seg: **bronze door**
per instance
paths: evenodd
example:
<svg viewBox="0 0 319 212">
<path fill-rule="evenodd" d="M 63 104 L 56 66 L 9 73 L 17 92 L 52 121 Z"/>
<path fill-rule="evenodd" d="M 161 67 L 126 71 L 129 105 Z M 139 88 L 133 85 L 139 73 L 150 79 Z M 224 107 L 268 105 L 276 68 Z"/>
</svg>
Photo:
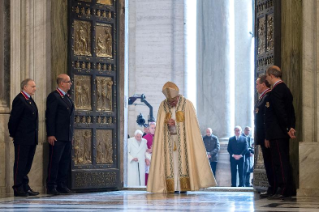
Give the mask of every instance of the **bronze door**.
<svg viewBox="0 0 319 212">
<path fill-rule="evenodd" d="M 117 121 L 119 118 L 119 111 L 117 107 L 119 101 L 118 94 L 118 71 L 117 43 L 118 33 L 117 29 L 118 23 L 117 16 L 118 2 L 115 0 L 69 0 L 69 73 L 73 81 L 71 92 L 75 105 L 74 138 L 72 154 L 71 175 L 71 188 L 74 190 L 96 190 L 117 189 L 121 188 L 120 178 L 119 135 L 118 137 L 119 127 Z"/>
<path fill-rule="evenodd" d="M 255 81 L 259 75 L 264 74 L 269 66 L 274 65 L 280 66 L 281 60 L 280 51 L 281 53 L 281 25 L 281 0 L 255 0 L 255 33 L 256 37 L 255 48 Z M 255 146 L 255 156 L 254 179 L 254 187 L 257 189 L 261 189 L 268 188 L 268 181 L 265 170 L 263 161 L 264 161 L 261 150 L 260 146 Z M 258 95 L 256 92 L 255 98 L 256 102 L 258 98 Z"/>
</svg>

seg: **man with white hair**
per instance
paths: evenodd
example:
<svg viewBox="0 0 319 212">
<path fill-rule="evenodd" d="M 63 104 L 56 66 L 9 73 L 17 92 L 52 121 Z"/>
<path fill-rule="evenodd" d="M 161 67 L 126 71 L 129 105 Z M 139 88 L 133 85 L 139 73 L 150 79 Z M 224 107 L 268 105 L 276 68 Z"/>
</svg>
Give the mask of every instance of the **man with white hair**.
<svg viewBox="0 0 319 212">
<path fill-rule="evenodd" d="M 202 138 L 197 119 L 195 110 L 191 102 L 179 94 L 179 89 L 175 83 L 167 82 L 163 87 L 162 91 L 166 98 L 161 104 L 159 108 L 157 117 L 156 128 L 153 145 L 152 161 L 148 180 L 147 191 L 157 193 L 165 193 L 169 192 L 182 193 L 208 187 L 215 186 L 216 182 L 207 159 L 205 147 Z"/>
<path fill-rule="evenodd" d="M 147 148 L 146 140 L 142 137 L 143 133 L 140 129 L 135 131 L 135 136 L 129 139 L 128 140 L 128 178 L 127 185 L 128 187 L 141 186 L 145 186 L 145 155 Z"/>
<path fill-rule="evenodd" d="M 239 187 L 243 187 L 244 185 L 244 177 L 243 173 L 244 165 L 244 157 L 248 149 L 247 148 L 247 142 L 245 137 L 241 135 L 242 128 L 239 126 L 234 127 L 235 136 L 229 138 L 229 141 L 227 149 L 230 155 L 231 173 L 231 186 L 233 187 L 237 187 L 237 171 L 238 169 L 239 181 Z"/>
<path fill-rule="evenodd" d="M 203 138 L 204 143 L 206 148 L 207 156 L 209 160 L 211 167 L 212 170 L 215 177 L 216 179 L 216 169 L 218 158 L 218 153 L 220 149 L 220 145 L 218 137 L 212 134 L 212 130 L 211 128 L 207 128 L 206 130 L 206 134 Z"/>
</svg>

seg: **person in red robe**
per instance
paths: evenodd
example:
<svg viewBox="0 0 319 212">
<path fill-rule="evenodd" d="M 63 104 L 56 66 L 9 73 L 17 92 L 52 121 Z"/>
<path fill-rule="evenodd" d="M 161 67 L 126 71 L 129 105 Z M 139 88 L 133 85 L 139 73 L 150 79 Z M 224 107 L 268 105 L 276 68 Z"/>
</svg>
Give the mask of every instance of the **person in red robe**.
<svg viewBox="0 0 319 212">
<path fill-rule="evenodd" d="M 145 184 L 147 187 L 147 183 L 148 177 L 150 164 L 152 151 L 153 138 L 155 133 L 156 123 L 154 122 L 150 122 L 148 127 L 149 131 L 143 138 L 147 140 L 147 146 L 148 148 L 146 152 L 146 167 L 145 180 Z"/>
</svg>

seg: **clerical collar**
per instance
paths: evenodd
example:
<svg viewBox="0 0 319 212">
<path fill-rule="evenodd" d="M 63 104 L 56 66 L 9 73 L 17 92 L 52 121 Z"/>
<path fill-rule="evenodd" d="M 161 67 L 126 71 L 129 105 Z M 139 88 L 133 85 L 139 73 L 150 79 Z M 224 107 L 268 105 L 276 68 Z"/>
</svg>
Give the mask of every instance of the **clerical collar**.
<svg viewBox="0 0 319 212">
<path fill-rule="evenodd" d="M 67 93 L 65 92 L 59 88 L 56 88 L 64 95 Z"/>
<path fill-rule="evenodd" d="M 31 98 L 30 97 L 30 95 L 24 91 L 22 90 L 21 92 L 24 97 L 27 99 Z M 26 98 L 26 97 L 27 97 L 28 98 Z"/>
<path fill-rule="evenodd" d="M 269 88 L 267 89 L 263 92 L 260 94 L 259 100 L 263 98 L 265 94 L 266 94 L 272 90 Z"/>
</svg>

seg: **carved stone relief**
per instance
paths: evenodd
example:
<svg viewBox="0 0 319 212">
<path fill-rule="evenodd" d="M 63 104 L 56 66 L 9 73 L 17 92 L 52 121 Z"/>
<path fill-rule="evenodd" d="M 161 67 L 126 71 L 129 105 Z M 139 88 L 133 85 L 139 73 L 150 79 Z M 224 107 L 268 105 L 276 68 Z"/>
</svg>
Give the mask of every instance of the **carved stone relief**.
<svg viewBox="0 0 319 212">
<path fill-rule="evenodd" d="M 96 130 L 96 163 L 101 164 L 109 163 L 113 163 L 113 154 L 112 135 L 112 130 Z"/>
<path fill-rule="evenodd" d="M 91 101 L 91 76 L 81 75 L 74 75 L 74 81 L 75 101 L 75 106 L 76 110 L 92 110 Z"/>
<path fill-rule="evenodd" d="M 96 27 L 96 55 L 99 57 L 107 57 L 112 58 L 113 52 L 112 48 L 113 50 L 112 43 L 113 45 L 112 30 L 112 26 L 107 24 L 98 24 Z"/>
<path fill-rule="evenodd" d="M 92 56 L 91 51 L 91 23 L 86 21 L 81 21 L 75 20 L 74 23 L 74 54 L 77 55 Z"/>
<path fill-rule="evenodd" d="M 265 27 L 266 21 L 265 17 L 263 17 L 258 20 L 258 54 L 263 54 L 265 51 L 265 35 L 266 37 L 265 32 L 266 28 Z"/>
<path fill-rule="evenodd" d="M 273 50 L 274 46 L 274 15 L 272 14 L 267 16 L 267 51 Z"/>
<path fill-rule="evenodd" d="M 78 130 L 76 129 L 74 133 L 74 146 L 73 144 L 74 154 L 73 161 L 75 165 L 90 164 L 92 163 L 91 154 L 91 148 L 92 150 L 91 144 L 92 138 L 92 134 L 91 130 Z"/>
<path fill-rule="evenodd" d="M 96 88 L 97 98 L 96 100 L 97 110 L 102 111 L 111 111 L 112 109 L 112 90 L 113 82 L 111 78 L 112 77 L 96 77 Z"/>
<path fill-rule="evenodd" d="M 97 0 L 97 3 L 100 4 L 109 5 L 113 5 L 113 0 Z"/>
</svg>

